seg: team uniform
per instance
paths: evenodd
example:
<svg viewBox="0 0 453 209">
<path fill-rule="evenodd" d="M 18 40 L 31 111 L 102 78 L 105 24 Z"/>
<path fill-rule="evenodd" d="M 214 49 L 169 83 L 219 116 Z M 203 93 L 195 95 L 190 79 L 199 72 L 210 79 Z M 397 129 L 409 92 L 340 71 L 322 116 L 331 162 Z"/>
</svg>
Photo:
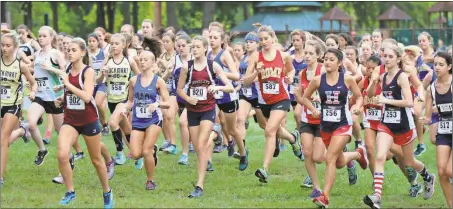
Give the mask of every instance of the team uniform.
<svg viewBox="0 0 453 209">
<path fill-rule="evenodd" d="M 107 96 L 108 106 L 111 113 L 113 113 L 118 103 L 125 103 L 128 97 L 129 80 L 132 72 L 131 67 L 129 60 L 125 56 L 117 65 L 113 58 L 108 60 L 106 66 L 107 64 L 107 74 L 106 72 L 107 78 L 106 77 Z"/>
<path fill-rule="evenodd" d="M 234 91 L 230 93 L 225 93 L 221 91 L 217 91 L 214 95 L 217 104 L 220 110 L 224 112 L 225 113 L 233 113 L 237 111 L 239 107 L 238 101 L 239 97 L 238 92 Z M 218 63 L 221 67 L 223 71 L 228 73 L 231 72 L 226 66 L 222 63 L 221 58 L 225 50 L 223 48 L 216 56 L 212 61 Z M 224 86 L 223 82 L 216 76 L 215 80 L 215 84 L 218 86 Z M 208 59 L 210 59 L 212 51 L 207 54 Z M 234 89 L 237 86 L 234 81 L 233 83 L 232 81 Z"/>
<path fill-rule="evenodd" d="M 96 79 L 99 75 L 103 64 L 104 58 L 105 60 L 105 55 L 103 50 L 99 48 L 99 50 L 97 54 L 96 55 L 92 54 L 90 55 L 92 58 L 92 67 L 95 71 L 96 75 L 95 73 Z M 102 92 L 106 94 L 107 93 L 105 79 L 104 80 L 101 84 L 96 84 L 95 87 L 93 95 L 95 96 L 97 92 Z"/>
<path fill-rule="evenodd" d="M 246 101 L 251 104 L 252 108 L 259 108 L 258 99 L 258 97 L 257 82 L 253 82 L 249 87 L 242 86 L 240 91 L 239 94 L 239 98 Z M 245 76 L 248 67 L 248 63 L 246 61 L 248 55 L 244 55 L 240 62 L 239 69 L 239 71 L 241 78 Z"/>
<path fill-rule="evenodd" d="M 21 44 L 19 45 L 19 49 L 23 51 L 26 55 L 26 56 L 30 56 L 34 54 L 35 52 L 34 48 L 31 45 L 31 44 L 33 40 L 31 39 L 30 41 L 23 44 Z"/>
<path fill-rule="evenodd" d="M 326 147 L 330 145 L 332 135 L 333 136 L 350 136 L 352 133 L 352 118 L 351 113 L 349 110 L 348 99 L 347 95 L 349 90 L 346 86 L 345 79 L 345 74 L 340 71 L 338 80 L 336 84 L 332 86 L 327 83 L 327 75 L 322 73 L 319 90 L 321 103 L 321 120 L 320 125 L 321 133 L 320 133 Z"/>
<path fill-rule="evenodd" d="M 453 125 L 452 114 L 452 100 L 453 102 L 452 90 L 452 86 L 447 93 L 443 94 L 439 94 L 436 89 L 435 85 L 436 81 L 431 84 L 431 93 L 433 101 L 433 105 L 437 107 L 439 114 L 439 121 L 437 133 L 436 138 L 436 145 L 444 145 L 452 147 L 452 129 Z"/>
<path fill-rule="evenodd" d="M 98 117 L 98 113 L 96 105 L 93 97 L 92 96 L 90 102 L 86 103 L 79 97 L 71 92 L 65 87 L 64 99 L 65 103 L 64 108 L 64 120 L 63 124 L 71 126 L 81 135 L 90 136 L 94 136 L 100 133 L 102 129 L 99 122 Z M 84 82 L 85 80 L 84 75 L 89 66 L 86 66 L 79 74 L 75 76 L 71 75 L 72 64 L 68 68 L 68 78 L 69 82 L 77 88 L 83 90 L 84 88 Z"/>
<path fill-rule="evenodd" d="M 148 127 L 152 125 L 156 125 L 162 128 L 162 113 L 159 107 L 154 112 L 150 112 L 148 106 L 151 104 L 159 101 L 159 97 L 156 86 L 158 78 L 158 75 L 155 74 L 150 84 L 146 87 L 141 84 L 141 74 L 137 75 L 136 83 L 134 89 L 134 102 L 132 112 L 132 130 L 135 130 L 145 132 Z"/>
<path fill-rule="evenodd" d="M 35 98 L 33 102 L 34 102 L 42 106 L 47 114 L 59 114 L 63 113 L 63 108 L 55 106 L 54 102 L 56 98 L 60 96 L 64 93 L 63 90 L 57 91 L 59 92 L 54 92 L 54 87 L 61 85 L 61 81 L 58 75 L 41 68 L 40 66 L 40 62 L 49 63 L 54 67 L 58 68 L 58 64 L 55 64 L 52 60 L 50 56 L 56 49 L 52 49 L 45 55 L 41 55 L 42 50 L 37 52 L 35 56 L 34 67 L 34 75 L 38 88 Z"/>
<path fill-rule="evenodd" d="M 301 123 L 299 131 L 301 133 L 307 133 L 311 134 L 315 137 L 320 137 L 320 118 L 315 118 L 312 116 L 312 112 L 305 106 L 302 107 L 301 119 Z M 307 89 L 309 85 L 310 81 L 307 78 L 307 67 L 300 72 L 300 79 L 299 84 L 302 88 L 303 89 Z M 316 76 L 321 75 L 321 72 L 322 64 L 318 64 L 318 65 L 315 71 L 313 78 Z M 313 106 L 319 110 L 320 112 L 321 110 L 321 103 L 312 101 Z"/>
<path fill-rule="evenodd" d="M 296 88 L 299 83 L 300 78 L 299 75 L 302 70 L 307 68 L 307 65 L 303 59 L 301 62 L 297 62 L 295 58 L 293 58 L 292 64 L 295 70 L 295 75 L 292 84 L 288 86 L 289 96 L 291 101 L 291 105 L 292 105 L 294 109 L 297 104 L 296 98 L 294 94 Z M 293 51 L 292 51 L 293 53 L 295 52 Z"/>
<path fill-rule="evenodd" d="M 188 103 L 186 103 L 188 123 L 189 127 L 194 126 L 199 126 L 202 120 L 208 120 L 214 123 L 215 121 L 216 113 L 215 109 L 216 101 L 213 94 L 208 91 L 208 87 L 215 84 L 214 74 L 213 67 L 213 61 L 207 60 L 207 66 L 200 71 L 194 70 L 194 61 L 190 60 L 188 63 L 188 75 L 186 84 L 184 89 L 187 89 L 187 95 L 193 97 L 197 98 L 198 101 L 196 105 L 192 105 Z"/>
<path fill-rule="evenodd" d="M 383 108 L 384 110 L 382 118 L 380 123 L 378 126 L 378 132 L 384 132 L 392 136 L 395 144 L 402 146 L 408 144 L 417 137 L 417 133 L 415 129 L 414 119 L 410 108 L 406 107 L 398 107 L 391 105 L 385 104 Z M 387 85 L 387 79 L 388 73 L 385 73 L 383 77 L 382 88 L 382 93 L 385 98 L 395 100 L 403 100 L 402 89 L 397 83 L 398 77 L 403 71 L 399 70 L 391 82 Z"/>
<path fill-rule="evenodd" d="M 367 103 L 363 108 L 363 124 L 364 128 L 368 128 L 376 131 L 378 130 L 378 126 L 381 120 L 382 116 L 382 110 L 383 110 L 381 105 L 373 104 L 372 105 L 371 100 L 369 104 L 367 101 Z M 366 77 L 364 80 L 363 85 L 363 90 L 362 94 L 364 98 L 368 98 L 367 95 L 367 89 L 369 85 L 370 81 L 370 77 Z M 381 94 L 381 85 L 377 85 L 375 90 L 375 94 L 373 95 L 377 96 Z"/>
<path fill-rule="evenodd" d="M 263 53 L 259 52 L 258 64 L 260 62 L 264 63 L 262 72 L 258 74 L 258 83 L 257 87 L 259 92 L 258 97 L 258 101 L 263 114 L 267 118 L 269 118 L 271 110 L 278 110 L 289 111 L 291 104 L 289 98 L 288 85 L 284 82 L 285 74 L 285 67 L 281 53 L 279 50 L 276 50 L 276 55 L 273 61 L 269 61 L 265 60 Z"/>
<path fill-rule="evenodd" d="M 21 93 L 23 87 L 21 78 L 22 74 L 20 67 L 20 61 L 16 58 L 11 64 L 4 63 L 3 59 L 1 59 L 1 79 L 0 83 L 1 99 L 1 118 L 3 118 L 6 113 L 12 114 L 19 118 L 21 113 L 22 95 L 22 91 Z"/>
</svg>

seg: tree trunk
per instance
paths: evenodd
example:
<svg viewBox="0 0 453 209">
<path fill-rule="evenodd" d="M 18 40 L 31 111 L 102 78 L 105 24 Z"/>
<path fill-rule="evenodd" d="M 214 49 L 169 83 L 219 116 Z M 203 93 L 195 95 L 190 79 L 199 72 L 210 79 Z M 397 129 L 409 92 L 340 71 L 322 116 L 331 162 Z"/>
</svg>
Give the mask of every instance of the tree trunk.
<svg viewBox="0 0 453 209">
<path fill-rule="evenodd" d="M 128 1 L 123 1 L 125 2 L 121 2 L 121 12 L 123 16 L 123 25 L 126 24 L 131 24 L 131 19 L 130 6 L 130 2 Z"/>
<path fill-rule="evenodd" d="M 138 3 L 137 1 L 133 1 L 132 4 L 132 24 L 137 30 L 137 31 L 139 30 L 138 23 Z"/>
<path fill-rule="evenodd" d="M 105 28 L 106 24 L 105 23 L 105 17 L 104 2 L 97 2 L 97 26 Z"/>
<path fill-rule="evenodd" d="M 31 31 L 33 26 L 32 21 L 32 2 L 23 2 L 23 7 L 22 7 L 24 11 L 24 23 Z"/>
<path fill-rule="evenodd" d="M 210 1 L 206 1 L 208 2 L 203 2 L 203 15 L 202 28 L 208 28 L 209 24 L 209 23 L 213 21 L 214 17 L 215 6 L 216 2 Z"/>
<path fill-rule="evenodd" d="M 161 2 L 156 2 L 158 1 L 154 2 L 154 26 L 155 30 L 156 30 L 162 27 L 162 9 Z"/>
<path fill-rule="evenodd" d="M 2 1 L 1 0 L 1 4 L 0 8 L 1 6 L 1 12 L 0 10 L 1 16 L 1 23 L 6 23 L 6 18 L 7 20 L 6 15 L 6 3 L 8 2 Z"/>
<path fill-rule="evenodd" d="M 167 18 L 167 26 L 172 26 L 176 28 L 178 28 L 178 23 L 176 15 L 176 2 L 168 1 L 166 2 L 167 6 L 166 8 Z"/>
<path fill-rule="evenodd" d="M 52 16 L 53 25 L 53 29 L 58 32 L 59 31 L 58 22 L 58 2 L 54 1 L 52 1 L 51 3 L 50 1 L 53 17 Z"/>
<path fill-rule="evenodd" d="M 114 25 L 116 6 L 116 2 L 107 2 L 107 7 L 108 25 L 108 31 L 111 33 L 115 32 L 114 31 Z"/>
<path fill-rule="evenodd" d="M 244 14 L 243 13 L 244 17 L 244 21 L 248 19 L 249 19 L 250 15 L 249 4 L 243 4 L 243 8 L 242 6 L 243 10 Z"/>
</svg>

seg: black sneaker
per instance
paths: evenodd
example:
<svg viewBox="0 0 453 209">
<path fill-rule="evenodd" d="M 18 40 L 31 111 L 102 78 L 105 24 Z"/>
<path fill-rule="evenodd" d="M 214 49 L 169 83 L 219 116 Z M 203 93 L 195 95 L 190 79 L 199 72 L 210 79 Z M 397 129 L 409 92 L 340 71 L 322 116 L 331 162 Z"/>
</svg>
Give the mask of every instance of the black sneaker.
<svg viewBox="0 0 453 209">
<path fill-rule="evenodd" d="M 194 191 L 190 194 L 187 196 L 190 198 L 194 198 L 202 196 L 203 192 L 203 189 L 201 187 L 197 186 L 196 185 Z"/>
<path fill-rule="evenodd" d="M 43 138 L 43 143 L 46 145 L 50 144 L 50 140 L 46 138 L 44 140 Z"/>
<path fill-rule="evenodd" d="M 234 149 L 235 145 L 235 141 L 234 140 L 228 143 L 228 149 L 227 147 L 228 151 L 228 157 L 232 157 L 235 151 Z"/>
<path fill-rule="evenodd" d="M 249 125 L 249 121 L 247 119 L 245 123 L 245 128 L 248 129 Z"/>
<path fill-rule="evenodd" d="M 274 152 L 273 157 L 278 157 L 280 152 L 280 143 L 281 141 L 278 137 L 276 140 L 275 148 Z"/>
<path fill-rule="evenodd" d="M 75 167 L 74 160 L 75 162 L 75 159 L 74 155 L 71 154 L 71 156 L 69 160 L 69 161 L 72 171 L 74 171 Z"/>
<path fill-rule="evenodd" d="M 157 167 L 158 162 L 158 158 L 157 154 L 158 150 L 158 146 L 156 145 L 154 145 L 154 150 L 153 148 L 154 153 L 153 151 L 153 156 L 155 163 L 155 167 Z"/>
<path fill-rule="evenodd" d="M 42 116 L 38 119 L 37 124 L 38 126 L 42 124 L 43 123 L 43 119 Z"/>
<path fill-rule="evenodd" d="M 48 155 L 48 151 L 46 150 L 42 151 L 38 151 L 38 153 L 36 157 L 34 162 L 36 166 L 39 166 L 43 164 L 44 162 L 45 157 Z"/>
</svg>

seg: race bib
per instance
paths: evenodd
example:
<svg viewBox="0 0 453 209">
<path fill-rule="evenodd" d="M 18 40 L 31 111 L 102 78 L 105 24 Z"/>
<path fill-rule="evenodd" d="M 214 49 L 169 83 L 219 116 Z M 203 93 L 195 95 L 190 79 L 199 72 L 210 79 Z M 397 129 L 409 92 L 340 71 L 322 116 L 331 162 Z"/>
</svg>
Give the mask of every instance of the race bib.
<svg viewBox="0 0 453 209">
<path fill-rule="evenodd" d="M 341 111 L 339 108 L 338 110 L 334 109 L 329 109 L 325 108 L 327 109 L 323 109 L 323 119 L 324 121 L 335 122 L 340 122 L 341 120 Z"/>
<path fill-rule="evenodd" d="M 168 90 L 171 91 L 172 87 L 172 82 L 173 84 L 172 79 L 168 79 L 166 82 Z"/>
<path fill-rule="evenodd" d="M 290 84 L 290 89 L 289 90 L 291 94 L 295 94 L 294 93 L 297 87 L 297 85 L 293 85 L 295 84 L 291 85 Z"/>
<path fill-rule="evenodd" d="M 51 87 L 49 78 L 45 77 L 41 78 L 37 78 L 35 79 L 38 87 L 38 91 L 47 91 L 51 90 Z"/>
<path fill-rule="evenodd" d="M 367 120 L 380 121 L 382 116 L 382 112 L 381 109 L 370 108 L 366 110 L 366 118 Z"/>
<path fill-rule="evenodd" d="M 9 99 L 11 96 L 11 88 L 8 86 L 1 86 L 0 90 L 1 92 L 1 99 Z"/>
<path fill-rule="evenodd" d="M 401 112 L 398 110 L 385 110 L 384 115 L 384 123 L 400 123 L 401 121 Z"/>
<path fill-rule="evenodd" d="M 110 89 L 110 93 L 114 95 L 121 95 L 126 91 L 126 87 L 125 83 L 121 82 L 111 82 Z"/>
<path fill-rule="evenodd" d="M 452 134 L 453 123 L 452 119 L 448 119 L 446 120 L 440 120 L 438 124 L 438 134 Z"/>
<path fill-rule="evenodd" d="M 250 87 L 246 88 L 242 88 L 242 92 L 244 96 L 250 98 L 248 97 L 252 97 L 252 88 Z"/>
<path fill-rule="evenodd" d="M 320 103 L 316 102 L 312 102 L 312 105 L 319 111 L 321 111 L 321 107 Z M 313 113 L 307 108 L 307 114 L 310 115 Z"/>
<path fill-rule="evenodd" d="M 152 117 L 152 113 L 150 111 L 148 107 L 148 105 L 144 104 L 137 104 L 136 107 L 135 111 L 137 119 L 138 118 L 150 118 Z"/>
<path fill-rule="evenodd" d="M 451 112 L 452 110 L 452 103 L 448 104 L 439 104 L 438 107 L 441 113 L 442 112 Z"/>
<path fill-rule="evenodd" d="M 207 99 L 207 88 L 205 87 L 193 87 L 191 88 L 190 89 L 190 95 L 194 97 L 199 101 L 203 101 Z"/>
<path fill-rule="evenodd" d="M 263 83 L 263 92 L 266 94 L 279 94 L 279 87 L 278 83 L 272 82 L 265 82 L 267 83 Z"/>
<path fill-rule="evenodd" d="M 224 92 L 222 91 L 216 91 L 214 95 L 214 98 L 217 99 L 222 99 L 224 95 Z"/>
<path fill-rule="evenodd" d="M 66 100 L 67 108 L 73 110 L 84 110 L 85 108 L 85 102 L 80 98 L 77 96 L 73 94 L 68 94 L 66 98 Z"/>
</svg>

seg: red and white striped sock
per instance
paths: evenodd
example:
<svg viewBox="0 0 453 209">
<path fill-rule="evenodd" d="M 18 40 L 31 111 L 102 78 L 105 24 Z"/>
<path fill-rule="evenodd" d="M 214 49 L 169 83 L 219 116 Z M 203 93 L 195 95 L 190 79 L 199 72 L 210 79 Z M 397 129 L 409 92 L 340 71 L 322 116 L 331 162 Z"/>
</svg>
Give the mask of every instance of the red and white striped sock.
<svg viewBox="0 0 453 209">
<path fill-rule="evenodd" d="M 384 180 L 384 173 L 376 173 L 378 172 L 374 173 L 374 179 L 375 195 L 377 195 L 380 199 L 381 197 L 383 188 Z"/>
</svg>

